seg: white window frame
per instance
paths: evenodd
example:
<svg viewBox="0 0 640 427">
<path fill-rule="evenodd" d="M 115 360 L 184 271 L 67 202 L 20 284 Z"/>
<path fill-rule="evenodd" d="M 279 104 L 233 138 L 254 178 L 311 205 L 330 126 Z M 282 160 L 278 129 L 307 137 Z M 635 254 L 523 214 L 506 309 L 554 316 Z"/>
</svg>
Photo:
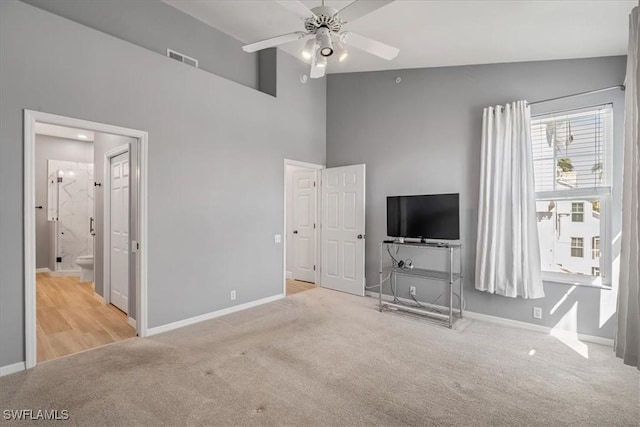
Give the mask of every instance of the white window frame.
<svg viewBox="0 0 640 427">
<path fill-rule="evenodd" d="M 591 256 L 592 260 L 599 259 L 601 255 L 600 246 L 600 236 L 593 236 L 591 239 Z"/>
<path fill-rule="evenodd" d="M 584 237 L 570 237 L 570 255 L 571 257 L 580 258 L 584 258 Z M 581 255 L 574 255 L 573 252 L 574 249 L 578 249 L 581 250 Z M 574 247 L 574 240 L 580 243 L 580 246 L 576 245 Z"/>
<path fill-rule="evenodd" d="M 571 207 L 571 222 L 577 222 L 584 223 L 584 202 L 572 202 Z M 577 221 L 574 216 L 575 215 L 580 215 L 582 220 L 578 221 Z M 574 211 L 574 206 L 579 207 L 583 210 L 580 211 Z"/>
<path fill-rule="evenodd" d="M 603 186 L 599 187 L 571 189 L 567 190 L 545 191 L 536 192 L 536 201 L 542 200 L 549 201 L 568 200 L 566 201 L 582 200 L 587 201 L 600 200 L 600 256 L 599 260 L 600 276 L 596 277 L 588 275 L 546 271 L 542 271 L 543 281 L 556 283 L 597 287 L 610 289 L 612 284 L 612 220 L 611 205 L 613 162 L 613 104 L 608 103 L 582 108 L 569 109 L 561 112 L 567 115 L 607 108 L 609 111 L 605 118 L 604 128 L 606 141 L 603 153 L 604 159 L 603 164 L 605 172 Z M 542 113 L 531 117 L 532 121 L 557 114 L 557 113 Z"/>
</svg>

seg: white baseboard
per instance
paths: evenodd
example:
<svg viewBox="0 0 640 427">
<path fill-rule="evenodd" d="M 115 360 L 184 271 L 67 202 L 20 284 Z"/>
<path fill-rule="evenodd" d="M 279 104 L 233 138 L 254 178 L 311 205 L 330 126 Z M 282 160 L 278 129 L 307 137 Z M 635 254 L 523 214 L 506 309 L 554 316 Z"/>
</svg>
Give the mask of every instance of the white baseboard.
<svg viewBox="0 0 640 427">
<path fill-rule="evenodd" d="M 130 317 L 127 317 L 127 323 L 135 329 L 136 329 L 136 320 Z"/>
<path fill-rule="evenodd" d="M 201 322 L 219 317 L 236 312 L 244 310 L 281 299 L 285 297 L 284 293 L 273 296 L 227 308 L 212 312 L 197 316 L 156 327 L 148 328 L 146 337 L 166 332 Z"/>
<path fill-rule="evenodd" d="M 613 339 L 601 337 L 564 330 L 556 329 L 547 326 L 534 324 L 526 322 L 519 321 L 473 312 L 465 311 L 464 315 L 471 319 L 486 321 L 488 322 L 516 327 L 549 334 L 556 331 L 573 334 L 577 337 L 578 340 L 606 346 L 613 347 L 614 343 Z"/>
<path fill-rule="evenodd" d="M 0 377 L 18 372 L 25 370 L 26 368 L 25 362 L 19 362 L 13 364 L 0 367 Z"/>
<path fill-rule="evenodd" d="M 51 270 L 47 267 L 43 267 L 45 268 L 36 268 L 36 273 L 51 273 Z"/>
<path fill-rule="evenodd" d="M 464 310 L 462 315 L 466 318 L 514 327 L 550 334 L 557 331 L 566 333 L 575 334 L 578 340 L 606 346 L 613 347 L 614 343 L 613 339 L 578 333 L 573 331 L 559 330 L 551 327 L 520 321 Z M 448 310 L 448 307 L 441 306 L 423 302 L 419 302 L 423 305 L 441 310 Z M 378 299 L 378 292 L 366 291 L 367 295 Z M 409 299 L 399 297 L 398 299 L 404 302 L 412 303 L 413 301 Z M 457 313 L 459 310 L 455 308 L 453 311 Z M 389 296 L 383 295 L 383 299 Z"/>
<path fill-rule="evenodd" d="M 293 273 L 290 271 L 286 271 L 286 279 L 291 280 L 293 280 Z"/>
<path fill-rule="evenodd" d="M 71 277 L 78 276 L 78 278 L 81 274 L 81 270 L 58 270 L 56 271 L 51 271 L 50 274 L 51 276 L 60 277 Z"/>
</svg>

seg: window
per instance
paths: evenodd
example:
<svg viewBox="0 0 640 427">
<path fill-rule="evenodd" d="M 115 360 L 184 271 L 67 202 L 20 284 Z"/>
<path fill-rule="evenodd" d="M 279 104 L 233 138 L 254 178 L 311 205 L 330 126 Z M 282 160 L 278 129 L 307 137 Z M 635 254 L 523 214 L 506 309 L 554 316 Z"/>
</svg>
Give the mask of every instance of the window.
<svg viewBox="0 0 640 427">
<path fill-rule="evenodd" d="M 610 104 L 600 106 L 543 115 L 533 117 L 531 123 L 535 183 L 537 219 L 543 275 L 545 280 L 585 284 L 610 284 L 610 251 L 608 245 L 602 245 L 600 240 L 609 241 L 608 209 L 610 204 L 612 172 L 610 168 L 612 131 L 612 109 Z M 585 248 L 585 242 L 592 244 Z"/>
<path fill-rule="evenodd" d="M 584 222 L 584 203 L 572 203 L 571 218 L 572 222 Z"/>
<path fill-rule="evenodd" d="M 571 237 L 571 256 L 574 257 L 583 257 L 583 251 L 584 239 L 582 238 Z"/>
<path fill-rule="evenodd" d="M 593 236 L 591 242 L 592 240 L 591 252 L 592 250 L 592 259 L 596 259 L 600 257 L 600 237 L 598 236 Z"/>
</svg>

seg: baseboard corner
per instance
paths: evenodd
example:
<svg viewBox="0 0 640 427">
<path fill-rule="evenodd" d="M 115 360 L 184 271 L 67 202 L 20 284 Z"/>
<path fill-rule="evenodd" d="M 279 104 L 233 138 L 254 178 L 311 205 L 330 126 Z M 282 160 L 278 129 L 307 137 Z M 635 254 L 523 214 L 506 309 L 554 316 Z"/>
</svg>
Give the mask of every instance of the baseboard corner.
<svg viewBox="0 0 640 427">
<path fill-rule="evenodd" d="M 25 362 L 19 362 L 13 364 L 7 365 L 0 367 L 0 377 L 26 370 L 26 366 Z"/>
</svg>

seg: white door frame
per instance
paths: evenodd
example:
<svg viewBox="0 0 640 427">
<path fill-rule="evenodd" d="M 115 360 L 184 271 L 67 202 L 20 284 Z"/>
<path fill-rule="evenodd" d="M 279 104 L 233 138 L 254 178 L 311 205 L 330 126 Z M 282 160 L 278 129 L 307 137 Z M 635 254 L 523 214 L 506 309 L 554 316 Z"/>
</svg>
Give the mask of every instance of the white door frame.
<svg viewBox="0 0 640 427">
<path fill-rule="evenodd" d="M 320 188 L 319 186 L 322 180 L 322 171 L 327 166 L 287 159 L 284 159 L 284 165 L 283 169 L 284 179 L 284 198 L 283 202 L 284 206 L 283 243 L 283 295 L 286 296 L 286 283 L 287 279 L 286 275 L 287 269 L 286 263 L 287 253 L 287 193 L 288 189 L 287 180 L 287 166 L 291 166 L 302 167 L 310 169 L 314 169 L 318 171 L 318 187 L 316 187 L 316 216 L 318 225 L 316 235 L 316 257 L 315 264 L 317 267 L 315 273 L 315 282 L 316 286 L 321 286 L 320 279 L 321 262 L 319 245 L 321 240 L 320 236 L 322 232 L 321 217 L 321 206 Z"/>
<path fill-rule="evenodd" d="M 111 241 L 111 220 L 110 216 L 111 210 L 111 159 L 116 156 L 129 152 L 129 145 L 122 145 L 106 152 L 103 159 L 103 204 L 103 257 L 104 261 L 103 266 L 103 298 L 106 305 L 110 304 L 111 300 L 110 265 L 111 259 L 111 249 L 110 245 Z"/>
<path fill-rule="evenodd" d="M 24 243 L 25 310 L 25 364 L 27 369 L 34 367 L 37 363 L 36 307 L 35 240 L 35 123 L 39 122 L 131 137 L 139 140 L 140 156 L 137 167 L 139 172 L 138 219 L 139 226 L 138 239 L 140 246 L 137 258 L 137 268 L 140 273 L 139 281 L 136 285 L 136 327 L 138 335 L 142 337 L 147 336 L 148 321 L 147 300 L 147 193 L 148 132 L 126 128 L 25 109 L 23 114 L 24 122 L 24 181 L 23 185 L 24 199 Z"/>
</svg>

